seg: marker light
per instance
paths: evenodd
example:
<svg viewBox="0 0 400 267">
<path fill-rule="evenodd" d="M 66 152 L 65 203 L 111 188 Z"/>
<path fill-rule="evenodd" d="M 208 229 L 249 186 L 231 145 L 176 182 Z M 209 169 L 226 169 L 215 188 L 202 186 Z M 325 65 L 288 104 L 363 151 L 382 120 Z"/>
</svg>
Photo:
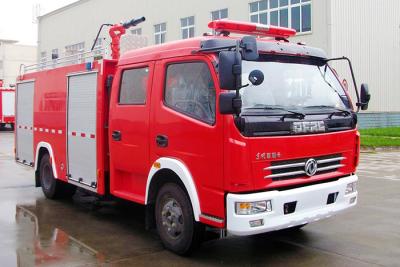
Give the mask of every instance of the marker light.
<svg viewBox="0 0 400 267">
<path fill-rule="evenodd" d="M 263 212 L 271 212 L 272 210 L 272 204 L 270 200 L 266 201 L 248 202 L 236 202 L 235 204 L 235 208 L 236 214 L 241 215 L 248 215 L 255 214 Z"/>
<path fill-rule="evenodd" d="M 261 36 L 268 37 L 278 37 L 287 38 L 296 35 L 296 30 L 288 28 L 270 25 L 266 25 L 257 23 L 253 23 L 237 21 L 222 19 L 224 20 L 217 20 L 211 21 L 208 25 L 209 28 L 213 29 L 218 32 L 228 32 L 242 34 Z"/>
<path fill-rule="evenodd" d="M 249 221 L 250 228 L 251 227 L 256 227 L 263 226 L 264 224 L 264 220 L 262 219 L 257 220 Z"/>
</svg>

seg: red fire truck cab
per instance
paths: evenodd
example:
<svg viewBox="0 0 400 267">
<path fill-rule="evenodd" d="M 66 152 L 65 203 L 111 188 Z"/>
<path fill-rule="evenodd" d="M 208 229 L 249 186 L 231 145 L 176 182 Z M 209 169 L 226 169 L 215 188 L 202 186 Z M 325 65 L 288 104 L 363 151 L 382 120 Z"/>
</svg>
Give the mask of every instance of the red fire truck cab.
<svg viewBox="0 0 400 267">
<path fill-rule="evenodd" d="M 163 243 L 169 249 L 180 254 L 188 253 L 200 240 L 204 225 L 236 235 L 250 235 L 300 226 L 334 215 L 355 205 L 357 201 L 356 183 L 358 179 L 355 173 L 359 157 L 359 137 L 356 110 L 367 108 L 369 97 L 367 88 L 364 84 L 356 105 L 352 104 L 349 94 L 329 65 L 330 61 L 322 50 L 288 42 L 287 38 L 295 34 L 294 30 L 284 28 L 225 20 L 211 22 L 209 26 L 220 34 L 188 39 L 134 50 L 123 54 L 119 59 L 118 41 L 126 28 L 138 23 L 115 25 L 111 28 L 113 59 L 99 59 L 83 55 L 79 60 L 84 63 L 50 68 L 36 65 L 43 70 L 28 71 L 20 76 L 17 87 L 16 161 L 35 167 L 36 186 L 41 186 L 45 195 L 51 199 L 72 194 L 77 186 L 100 196 L 111 196 L 147 205 L 147 225 L 156 227 Z M 246 37 L 230 37 L 229 33 L 245 33 Z"/>
</svg>

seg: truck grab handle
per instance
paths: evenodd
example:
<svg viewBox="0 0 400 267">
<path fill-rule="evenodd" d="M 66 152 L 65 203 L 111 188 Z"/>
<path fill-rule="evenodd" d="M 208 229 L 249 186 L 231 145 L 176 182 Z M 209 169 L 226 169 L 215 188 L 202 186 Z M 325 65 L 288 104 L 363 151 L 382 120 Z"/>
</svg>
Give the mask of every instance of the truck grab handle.
<svg viewBox="0 0 400 267">
<path fill-rule="evenodd" d="M 122 26 L 126 29 L 130 28 L 131 27 L 135 26 L 145 21 L 145 17 L 143 17 L 136 19 L 132 19 L 132 20 L 128 22 L 122 23 Z"/>
</svg>

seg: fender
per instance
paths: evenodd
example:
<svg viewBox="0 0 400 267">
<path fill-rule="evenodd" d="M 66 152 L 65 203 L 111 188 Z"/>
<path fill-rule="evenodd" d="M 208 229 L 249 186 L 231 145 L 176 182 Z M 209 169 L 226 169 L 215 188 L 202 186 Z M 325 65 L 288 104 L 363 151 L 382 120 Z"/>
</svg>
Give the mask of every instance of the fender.
<svg viewBox="0 0 400 267">
<path fill-rule="evenodd" d="M 201 213 L 200 205 L 198 196 L 195 184 L 191 174 L 185 164 L 178 160 L 170 158 L 163 157 L 154 161 L 160 163 L 161 168 L 155 168 L 153 164 L 148 175 L 147 183 L 146 187 L 145 204 L 147 205 L 148 202 L 149 190 L 150 185 L 155 173 L 163 169 L 168 169 L 176 173 L 184 185 L 188 193 L 192 206 L 195 220 L 199 222 L 199 217 Z"/>
<path fill-rule="evenodd" d="M 50 144 L 46 142 L 39 142 L 36 149 L 35 159 L 35 170 L 36 172 L 38 168 L 38 164 L 36 164 L 38 162 L 39 152 L 40 148 L 46 148 L 50 155 L 52 161 L 52 165 L 53 173 L 55 178 L 58 179 L 58 175 L 55 162 L 53 150 Z"/>
</svg>

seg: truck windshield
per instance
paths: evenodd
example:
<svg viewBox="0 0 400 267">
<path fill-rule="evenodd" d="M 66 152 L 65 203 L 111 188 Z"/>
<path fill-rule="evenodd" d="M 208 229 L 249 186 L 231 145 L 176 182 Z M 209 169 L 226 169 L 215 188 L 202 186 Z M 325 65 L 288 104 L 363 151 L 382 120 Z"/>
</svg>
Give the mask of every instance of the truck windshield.
<svg viewBox="0 0 400 267">
<path fill-rule="evenodd" d="M 263 62 L 243 61 L 242 65 L 243 73 L 243 85 L 248 84 L 250 85 L 240 90 L 243 103 L 242 110 L 251 109 L 253 110 L 258 108 L 269 111 L 272 110 L 278 111 L 283 108 L 298 111 L 305 113 L 315 109 L 320 110 L 329 108 L 342 110 L 351 109 L 348 98 L 340 83 L 330 68 L 323 65 L 321 66 L 295 63 L 271 62 Z M 248 74 L 253 70 L 259 70 L 263 72 L 264 76 L 264 81 L 261 85 L 255 86 L 250 83 L 248 79 Z"/>
</svg>

